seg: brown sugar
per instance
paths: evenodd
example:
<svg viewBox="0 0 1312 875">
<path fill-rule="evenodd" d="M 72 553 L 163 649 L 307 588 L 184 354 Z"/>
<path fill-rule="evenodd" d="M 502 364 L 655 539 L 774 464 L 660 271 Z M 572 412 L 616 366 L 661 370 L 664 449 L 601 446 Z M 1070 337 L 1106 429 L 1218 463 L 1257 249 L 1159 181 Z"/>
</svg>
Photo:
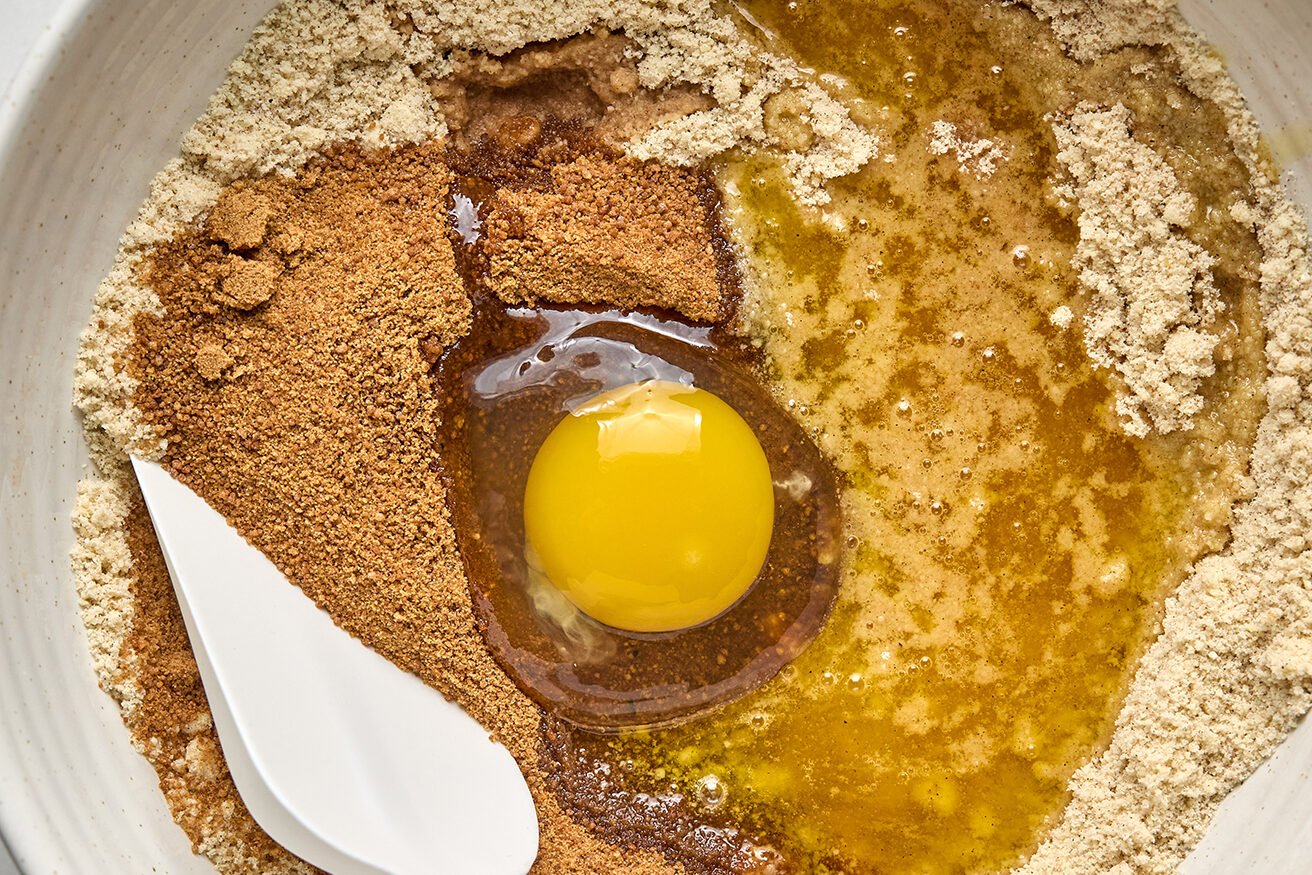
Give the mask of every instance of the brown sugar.
<svg viewBox="0 0 1312 875">
<path fill-rule="evenodd" d="M 722 315 L 716 261 L 706 230 L 713 218 L 708 197 L 700 196 L 698 179 L 689 171 L 624 159 L 616 161 L 586 155 L 552 168 L 549 186 L 542 190 L 504 190 L 493 200 L 487 224 L 488 283 L 506 303 L 606 303 L 627 308 L 645 306 L 675 309 L 694 320 L 714 321 Z"/>
<path fill-rule="evenodd" d="M 541 713 L 502 672 L 486 649 L 472 611 L 438 466 L 437 425 L 443 413 L 430 378 L 431 361 L 467 330 L 471 305 L 455 263 L 447 222 L 451 177 L 440 144 L 373 154 L 341 150 L 295 178 L 270 178 L 255 184 L 270 213 L 265 243 L 250 252 L 244 268 L 279 274 L 278 293 L 255 311 L 215 307 L 207 290 L 232 258 L 209 224 L 157 247 L 142 274 L 162 302 L 164 316 L 139 315 L 130 370 L 140 382 L 134 399 L 168 441 L 166 465 L 219 510 L 345 630 L 460 703 L 517 757 L 535 795 L 544 834 L 538 872 L 613 872 L 620 853 L 566 818 L 540 771 Z M 165 686 L 186 693 L 166 700 L 147 691 L 139 724 L 163 739 L 166 727 L 179 725 L 178 702 L 204 703 L 193 661 L 185 654 L 151 663 L 177 676 Z M 176 737 L 155 760 L 167 791 L 174 762 L 194 784 L 231 790 L 211 737 L 197 742 Z M 130 647 L 150 647 L 147 639 L 182 635 L 178 618 L 162 637 L 159 616 L 138 614 Z M 658 856 L 627 852 L 625 871 L 659 871 Z M 151 603 L 171 601 L 165 591 L 151 595 Z"/>
<path fill-rule="evenodd" d="M 237 258 L 230 262 L 227 274 L 222 278 L 216 300 L 239 310 L 251 310 L 266 302 L 274 293 L 282 269 L 276 262 L 252 260 Z"/>
<path fill-rule="evenodd" d="M 245 187 L 235 187 L 225 191 L 218 200 L 212 210 L 206 224 L 207 233 L 214 239 L 223 242 L 233 250 L 247 250 L 256 248 L 262 243 L 272 211 L 269 201 L 254 191 Z"/>
<path fill-rule="evenodd" d="M 166 567 L 144 504 L 133 486 L 126 526 L 127 540 L 134 566 L 133 593 L 137 606 L 130 633 L 122 646 L 134 656 L 140 670 L 135 680 L 141 695 L 140 706 L 132 710 L 128 725 L 136 741 L 155 765 L 163 792 L 197 852 L 219 854 L 225 870 L 251 873 L 277 871 L 300 873 L 315 871 L 280 847 L 255 824 L 237 792 L 225 765 L 198 671 Z M 223 836 L 222 846 L 214 840 Z"/>
<path fill-rule="evenodd" d="M 220 344 L 208 343 L 202 345 L 197 351 L 194 361 L 195 369 L 206 381 L 213 381 L 221 379 L 225 370 L 233 365 L 234 360 Z"/>
</svg>

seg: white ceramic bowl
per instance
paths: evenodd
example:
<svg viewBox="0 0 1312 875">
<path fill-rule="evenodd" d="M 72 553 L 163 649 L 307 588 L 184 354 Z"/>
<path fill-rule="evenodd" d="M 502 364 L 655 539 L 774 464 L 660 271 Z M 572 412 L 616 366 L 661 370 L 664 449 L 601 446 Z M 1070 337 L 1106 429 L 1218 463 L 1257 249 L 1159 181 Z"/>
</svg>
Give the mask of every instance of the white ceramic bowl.
<svg viewBox="0 0 1312 875">
<path fill-rule="evenodd" d="M 70 399 L 74 351 L 98 281 L 110 265 L 118 236 L 144 198 L 149 177 L 174 155 L 181 132 L 194 120 L 270 0 L 226 0 L 180 3 L 169 0 L 67 0 L 29 59 L 0 117 L 0 456 L 0 831 L 25 873 L 205 873 L 213 869 L 193 855 L 165 809 L 153 772 L 135 752 L 110 700 L 96 688 L 67 561 L 71 538 L 67 513 L 86 458 Z M 1312 131 L 1312 4 L 1307 0 L 1186 0 L 1185 12 L 1220 47 L 1267 130 Z M 1312 725 L 1305 724 L 1269 763 L 1227 801 L 1206 840 L 1185 868 L 1188 872 L 1304 873 L 1312 869 Z M 1287 178 L 1296 200 L 1312 206 L 1312 158 L 1291 164 Z"/>
</svg>

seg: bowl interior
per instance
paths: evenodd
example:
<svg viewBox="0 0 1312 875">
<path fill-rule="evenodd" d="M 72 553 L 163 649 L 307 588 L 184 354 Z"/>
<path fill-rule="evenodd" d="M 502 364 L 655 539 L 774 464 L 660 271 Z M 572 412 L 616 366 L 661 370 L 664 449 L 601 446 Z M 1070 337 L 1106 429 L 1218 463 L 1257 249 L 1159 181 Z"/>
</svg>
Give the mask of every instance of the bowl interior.
<svg viewBox="0 0 1312 875">
<path fill-rule="evenodd" d="M 170 820 L 151 768 L 133 751 L 113 703 L 96 687 L 67 560 L 71 539 L 68 517 L 77 479 L 85 473 L 86 456 L 69 397 L 78 335 L 89 314 L 96 285 L 111 263 L 118 237 L 145 196 L 148 179 L 175 154 L 180 135 L 196 116 L 271 0 L 177 4 L 166 0 L 68 0 L 16 86 L 14 103 L 0 108 L 0 344 L 6 372 L 0 386 L 0 500 L 4 521 L 0 529 L 0 830 L 25 872 L 210 872 Z M 1264 126 L 1283 144 L 1312 141 L 1312 9 L 1305 0 L 1184 0 L 1185 14 L 1218 45 Z M 1185 868 L 1190 873 L 1242 871 L 1301 872 L 1312 870 L 1312 725 L 1306 721 L 1275 757 L 1224 804 L 1220 818 Z M 1289 161 L 1285 179 L 1298 202 L 1312 206 L 1312 155 Z"/>
</svg>

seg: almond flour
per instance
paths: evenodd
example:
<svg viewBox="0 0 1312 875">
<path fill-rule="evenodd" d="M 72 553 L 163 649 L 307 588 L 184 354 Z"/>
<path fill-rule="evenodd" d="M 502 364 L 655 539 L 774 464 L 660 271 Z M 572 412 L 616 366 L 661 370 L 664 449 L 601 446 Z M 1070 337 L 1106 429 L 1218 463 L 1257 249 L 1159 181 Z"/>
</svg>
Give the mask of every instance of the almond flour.
<svg viewBox="0 0 1312 875">
<path fill-rule="evenodd" d="M 1223 109 L 1232 145 L 1251 173 L 1255 202 L 1231 208 L 1256 228 L 1264 253 L 1261 272 L 1263 322 L 1267 333 L 1266 411 L 1249 466 L 1256 496 L 1239 510 L 1228 549 L 1203 561 L 1167 603 L 1163 632 L 1143 659 L 1121 712 L 1108 750 L 1073 776 L 1071 801 L 1060 823 L 1024 869 L 1027 873 L 1172 872 L 1202 835 L 1223 797 L 1268 757 L 1312 704 L 1312 561 L 1306 551 L 1306 534 L 1312 525 L 1312 439 L 1310 389 L 1312 378 L 1312 263 L 1308 261 L 1306 221 L 1281 190 L 1274 173 L 1261 159 L 1256 125 L 1238 89 L 1214 55 L 1168 2 L 1092 4 L 1081 0 L 1035 0 L 1030 5 L 1047 18 L 1075 58 L 1092 59 L 1127 44 L 1168 45 L 1178 58 L 1189 88 Z"/>
</svg>

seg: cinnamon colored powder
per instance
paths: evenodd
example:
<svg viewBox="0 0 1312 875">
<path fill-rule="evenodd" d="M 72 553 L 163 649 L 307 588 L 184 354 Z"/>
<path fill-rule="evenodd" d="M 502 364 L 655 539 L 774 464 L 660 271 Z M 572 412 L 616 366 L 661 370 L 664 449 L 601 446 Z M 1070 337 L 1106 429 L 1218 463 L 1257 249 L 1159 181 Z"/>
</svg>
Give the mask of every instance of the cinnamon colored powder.
<svg viewBox="0 0 1312 875">
<path fill-rule="evenodd" d="M 156 247 L 141 276 L 161 300 L 163 316 L 138 315 L 129 369 L 139 382 L 134 401 L 167 442 L 166 465 L 211 503 L 347 631 L 462 705 L 517 757 L 535 795 L 544 836 L 537 872 L 618 872 L 619 853 L 565 816 L 543 781 L 540 712 L 493 662 L 476 627 L 440 477 L 436 428 L 443 413 L 429 380 L 432 362 L 467 329 L 471 303 L 455 264 L 449 218 L 452 177 L 441 146 L 432 144 L 389 152 L 338 151 L 295 178 L 274 177 L 236 185 L 225 193 L 206 223 Z M 518 247 L 516 258 L 561 266 L 570 235 L 553 233 L 608 216 L 582 179 L 613 180 L 623 176 L 639 217 L 609 250 L 599 244 L 594 256 L 627 265 L 603 284 L 552 286 L 552 300 L 642 301 L 710 316 L 719 311 L 719 292 L 693 173 L 650 169 L 594 152 L 566 166 L 551 194 L 498 193 L 498 204 L 515 201 L 534 242 Z M 189 740 L 171 729 L 205 713 L 203 693 L 162 568 L 136 513 L 132 546 L 144 593 L 128 647 L 148 656 L 145 699 L 134 728 L 162 745 L 154 760 L 165 786 L 190 745 L 214 797 L 197 801 L 207 810 L 235 797 L 209 725 Z M 625 851 L 623 871 L 664 870 L 656 853 Z M 677 205 L 697 232 L 653 218 Z M 259 294 L 234 294 L 234 278 L 257 277 Z M 493 223 L 501 253 L 518 246 L 505 225 Z"/>
<path fill-rule="evenodd" d="M 506 303 L 585 303 L 674 309 L 695 320 L 715 321 L 722 315 L 715 256 L 706 232 L 707 209 L 696 188 L 688 185 L 688 172 L 662 165 L 600 159 L 587 155 L 552 168 L 550 191 L 505 191 L 496 198 L 487 223 L 488 283 Z"/>
</svg>

